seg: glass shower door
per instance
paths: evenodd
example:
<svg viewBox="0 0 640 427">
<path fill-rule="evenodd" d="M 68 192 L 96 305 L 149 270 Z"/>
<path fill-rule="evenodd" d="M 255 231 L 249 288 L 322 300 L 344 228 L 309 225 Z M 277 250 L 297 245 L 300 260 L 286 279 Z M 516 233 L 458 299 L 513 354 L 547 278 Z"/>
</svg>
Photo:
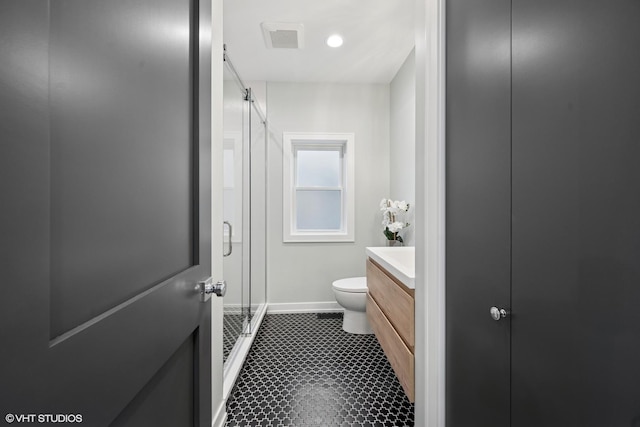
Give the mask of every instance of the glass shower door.
<svg viewBox="0 0 640 427">
<path fill-rule="evenodd" d="M 228 290 L 224 299 L 224 342 L 223 353 L 226 373 L 228 365 L 234 365 L 234 359 L 243 359 L 241 354 L 249 348 L 251 335 L 265 312 L 266 290 L 266 152 L 266 123 L 251 88 L 246 88 L 238 79 L 234 79 L 232 68 L 225 67 L 224 94 L 224 215 L 224 249 L 223 268 Z"/>
<path fill-rule="evenodd" d="M 249 253 L 251 262 L 249 267 L 250 281 L 248 302 L 250 309 L 248 316 L 252 319 L 263 308 L 266 301 L 266 234 L 267 226 L 266 219 L 267 175 L 266 124 L 258 110 L 257 101 L 251 88 L 248 88 L 248 98 L 250 103 L 249 116 L 249 152 L 249 168 L 251 172 L 248 179 L 250 183 L 249 192 L 250 208 L 251 214 L 248 222 L 251 226 L 251 242 Z M 249 325 L 249 333 L 253 332 L 255 322 L 251 321 Z"/>
<path fill-rule="evenodd" d="M 223 357 L 225 363 L 230 356 L 237 341 L 247 329 L 248 293 L 244 285 L 248 278 L 248 259 L 246 258 L 244 242 L 248 241 L 246 219 L 245 186 L 245 158 L 247 142 L 248 104 L 243 94 L 225 68 L 224 93 L 224 138 L 223 151 L 224 188 L 223 207 L 224 233 L 224 249 L 223 268 L 228 290 L 224 298 Z"/>
</svg>

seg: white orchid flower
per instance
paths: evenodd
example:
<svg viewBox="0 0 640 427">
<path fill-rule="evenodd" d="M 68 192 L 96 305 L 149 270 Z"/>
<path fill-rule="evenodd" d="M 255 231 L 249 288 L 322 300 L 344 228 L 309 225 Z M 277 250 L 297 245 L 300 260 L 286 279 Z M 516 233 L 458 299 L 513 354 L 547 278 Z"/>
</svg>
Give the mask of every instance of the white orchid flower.
<svg viewBox="0 0 640 427">
<path fill-rule="evenodd" d="M 394 233 L 398 232 L 404 228 L 405 228 L 405 223 L 401 222 L 395 222 L 388 225 L 389 231 L 392 231 L 390 232 Z"/>
<path fill-rule="evenodd" d="M 398 219 L 403 219 L 404 212 L 408 212 L 410 205 L 405 201 L 394 201 L 390 199 L 383 198 L 380 203 L 380 211 L 382 211 L 382 218 L 383 234 L 390 240 L 396 240 L 403 241 L 399 233 L 399 232 L 409 226 L 409 223 L 398 221 Z"/>
</svg>

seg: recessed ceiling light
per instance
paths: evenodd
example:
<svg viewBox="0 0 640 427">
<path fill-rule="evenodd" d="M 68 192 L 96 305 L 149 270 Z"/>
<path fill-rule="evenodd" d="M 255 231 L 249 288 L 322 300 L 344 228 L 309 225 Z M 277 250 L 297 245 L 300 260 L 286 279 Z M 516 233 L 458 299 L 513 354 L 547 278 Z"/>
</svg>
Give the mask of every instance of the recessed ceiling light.
<svg viewBox="0 0 640 427">
<path fill-rule="evenodd" d="M 333 47 L 340 47 L 343 43 L 343 39 L 340 35 L 336 34 L 335 34 L 328 37 L 326 42 L 328 46 Z"/>
</svg>

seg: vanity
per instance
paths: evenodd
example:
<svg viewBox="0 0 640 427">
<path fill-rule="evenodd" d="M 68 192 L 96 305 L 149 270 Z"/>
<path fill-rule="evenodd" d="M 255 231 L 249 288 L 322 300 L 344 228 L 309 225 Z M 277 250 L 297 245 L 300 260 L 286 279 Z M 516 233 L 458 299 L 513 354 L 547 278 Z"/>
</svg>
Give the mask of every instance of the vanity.
<svg viewBox="0 0 640 427">
<path fill-rule="evenodd" d="M 415 299 L 414 295 L 415 285 L 415 247 L 370 247 L 366 249 L 367 259 L 366 264 L 368 293 L 367 298 L 366 312 L 369 322 L 395 373 L 407 396 L 412 403 L 415 399 L 414 391 L 415 339 Z"/>
</svg>

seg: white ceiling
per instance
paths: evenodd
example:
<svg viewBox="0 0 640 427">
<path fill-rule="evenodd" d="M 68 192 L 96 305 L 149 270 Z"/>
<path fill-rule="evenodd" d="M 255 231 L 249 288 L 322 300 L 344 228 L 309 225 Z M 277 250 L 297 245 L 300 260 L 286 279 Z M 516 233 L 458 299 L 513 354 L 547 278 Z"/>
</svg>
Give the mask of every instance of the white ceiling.
<svg viewBox="0 0 640 427">
<path fill-rule="evenodd" d="M 224 0 L 224 39 L 230 59 L 243 80 L 256 80 L 288 82 L 387 83 L 391 81 L 414 45 L 414 0 Z M 277 22 L 300 23 L 304 24 L 304 49 L 268 49 L 265 44 L 261 27 L 261 22 Z M 341 48 L 329 48 L 324 41 L 333 33 L 341 33 L 345 42 Z"/>
</svg>

